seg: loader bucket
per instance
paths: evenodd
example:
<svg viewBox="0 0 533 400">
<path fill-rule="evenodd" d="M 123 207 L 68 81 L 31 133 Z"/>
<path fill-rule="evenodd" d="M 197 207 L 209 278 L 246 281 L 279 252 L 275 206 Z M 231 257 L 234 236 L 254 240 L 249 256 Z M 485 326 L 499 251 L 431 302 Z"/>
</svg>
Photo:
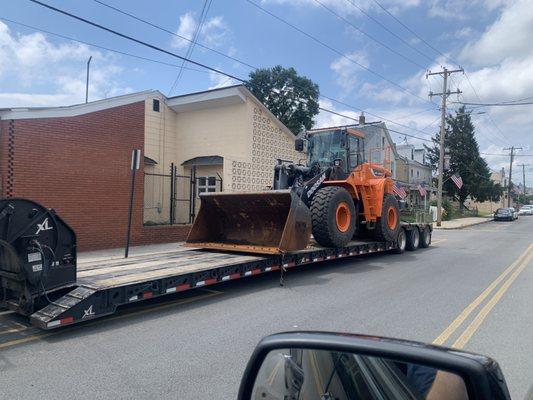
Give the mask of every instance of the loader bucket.
<svg viewBox="0 0 533 400">
<path fill-rule="evenodd" d="M 250 193 L 207 193 L 200 196 L 201 202 L 200 209 L 185 243 L 189 247 L 204 248 L 254 253 L 277 254 L 304 249 L 309 243 L 311 232 L 311 221 L 310 210 L 299 198 L 295 192 L 290 190 L 274 190 L 269 191 Z"/>
</svg>

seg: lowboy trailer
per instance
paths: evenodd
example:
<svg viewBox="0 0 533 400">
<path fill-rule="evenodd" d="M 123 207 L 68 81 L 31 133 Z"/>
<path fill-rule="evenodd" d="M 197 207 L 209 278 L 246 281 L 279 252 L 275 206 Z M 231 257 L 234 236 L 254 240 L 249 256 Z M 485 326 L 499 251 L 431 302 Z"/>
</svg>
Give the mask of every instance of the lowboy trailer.
<svg viewBox="0 0 533 400">
<path fill-rule="evenodd" d="M 266 273 L 277 271 L 282 275 L 288 269 L 335 259 L 389 251 L 397 252 L 430 246 L 432 225 L 403 223 L 395 241 L 355 240 L 342 247 L 334 248 L 323 247 L 313 243 L 302 250 L 288 253 L 269 255 L 195 249 L 178 245 L 171 251 L 132 257 L 125 259 L 113 259 L 102 262 L 78 263 L 76 256 L 76 237 L 74 232 L 55 212 L 29 200 L 19 199 L 0 199 L 0 306 L 28 316 L 31 324 L 43 329 L 52 329 L 113 314 L 120 306 L 157 297 Z"/>
</svg>

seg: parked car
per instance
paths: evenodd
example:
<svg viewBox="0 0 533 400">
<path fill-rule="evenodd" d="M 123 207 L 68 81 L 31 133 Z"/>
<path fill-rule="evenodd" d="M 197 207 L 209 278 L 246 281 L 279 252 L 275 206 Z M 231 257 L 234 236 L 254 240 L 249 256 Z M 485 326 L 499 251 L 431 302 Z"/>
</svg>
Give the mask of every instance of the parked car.
<svg viewBox="0 0 533 400">
<path fill-rule="evenodd" d="M 522 206 L 518 212 L 518 215 L 533 215 L 533 206 L 525 205 L 523 206 Z"/>
<path fill-rule="evenodd" d="M 499 208 L 495 211 L 494 216 L 494 220 L 497 221 L 513 221 L 515 218 L 514 213 L 515 213 L 514 209 L 510 208 Z"/>
<path fill-rule="evenodd" d="M 512 207 L 510 209 L 512 212 L 513 216 L 513 220 L 519 219 L 518 218 L 518 210 L 516 208 Z"/>
</svg>

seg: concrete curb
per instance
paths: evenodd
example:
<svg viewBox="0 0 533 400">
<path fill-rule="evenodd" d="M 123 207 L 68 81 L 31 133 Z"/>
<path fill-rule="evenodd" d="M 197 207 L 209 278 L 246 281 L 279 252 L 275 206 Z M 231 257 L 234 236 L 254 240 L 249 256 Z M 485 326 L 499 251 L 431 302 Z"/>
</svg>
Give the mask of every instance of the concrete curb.
<svg viewBox="0 0 533 400">
<path fill-rule="evenodd" d="M 482 224 L 493 221 L 493 219 L 491 218 L 487 218 L 487 219 L 483 221 L 479 221 L 472 223 L 466 224 L 461 226 L 453 227 L 437 227 L 436 224 L 433 228 L 436 230 L 457 230 L 477 225 Z"/>
</svg>

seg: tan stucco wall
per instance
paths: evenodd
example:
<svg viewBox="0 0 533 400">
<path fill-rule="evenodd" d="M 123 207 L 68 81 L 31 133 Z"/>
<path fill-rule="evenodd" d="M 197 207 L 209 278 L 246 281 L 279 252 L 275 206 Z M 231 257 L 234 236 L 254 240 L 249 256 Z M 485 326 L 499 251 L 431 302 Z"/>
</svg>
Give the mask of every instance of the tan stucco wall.
<svg viewBox="0 0 533 400">
<path fill-rule="evenodd" d="M 258 104 L 250 97 L 246 97 L 243 103 L 176 113 L 160 99 L 160 113 L 152 111 L 152 98 L 146 100 L 145 139 L 145 155 L 158 162 L 156 166 L 146 168 L 146 172 L 169 174 L 171 162 L 175 164 L 179 175 L 190 175 L 190 168 L 180 166 L 185 161 L 195 157 L 219 155 L 223 158 L 223 166 L 198 166 L 196 176 L 221 176 L 223 180 L 223 190 L 231 192 L 262 190 L 272 184 L 274 168 L 277 158 L 296 161 L 304 156 L 294 150 L 294 137 L 276 121 L 262 105 Z M 145 221 L 165 223 L 169 218 L 170 196 L 168 178 L 147 177 L 146 182 L 150 185 L 145 192 L 145 204 L 152 206 L 145 209 Z M 186 222 L 189 210 L 187 202 L 179 202 L 176 212 L 177 222 Z M 189 194 L 186 179 L 178 179 L 178 198 L 188 198 Z"/>
</svg>

